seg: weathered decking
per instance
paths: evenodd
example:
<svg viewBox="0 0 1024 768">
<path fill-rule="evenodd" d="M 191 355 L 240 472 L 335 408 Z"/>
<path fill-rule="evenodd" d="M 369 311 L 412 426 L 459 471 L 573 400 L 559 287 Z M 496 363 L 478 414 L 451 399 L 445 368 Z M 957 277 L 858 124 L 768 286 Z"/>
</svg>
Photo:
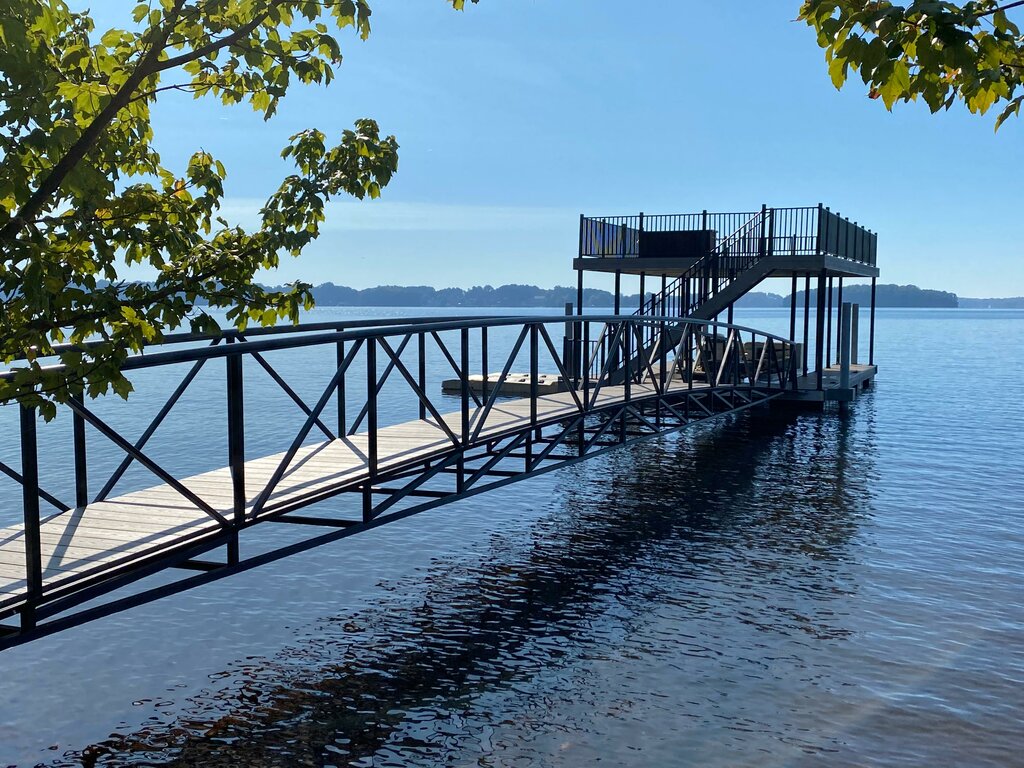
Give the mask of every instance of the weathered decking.
<svg viewBox="0 0 1024 768">
<path fill-rule="evenodd" d="M 53 593 L 82 580 L 125 568 L 155 554 L 185 547 L 223 531 L 219 523 L 165 483 L 45 517 L 40 532 L 43 567 L 43 594 Z M 302 446 L 272 494 L 260 517 L 308 504 L 368 480 L 367 432 L 341 438 Z M 423 463 L 451 451 L 452 442 L 435 421 L 427 418 L 377 429 L 378 467 L 383 471 Z M 23 525 L 0 528 L 0 608 L 18 605 L 25 597 L 25 546 Z M 479 442 L 522 431 L 532 423 L 530 398 L 497 401 L 487 414 Z M 232 484 L 229 469 L 221 468 L 183 479 L 182 483 L 228 519 L 233 513 Z M 249 511 L 285 456 L 284 452 L 247 461 L 244 468 Z M 579 413 L 571 392 L 539 396 L 537 403 L 537 422 L 549 424 Z M 626 401 L 626 387 L 608 385 L 598 393 L 596 408 Z M 655 392 L 651 384 L 633 383 L 629 398 L 638 399 Z M 444 422 L 455 432 L 460 428 L 461 410 L 443 415 Z M 669 390 L 709 389 L 707 384 L 669 383 Z M 474 429 L 483 408 L 471 413 L 471 425 Z"/>
</svg>

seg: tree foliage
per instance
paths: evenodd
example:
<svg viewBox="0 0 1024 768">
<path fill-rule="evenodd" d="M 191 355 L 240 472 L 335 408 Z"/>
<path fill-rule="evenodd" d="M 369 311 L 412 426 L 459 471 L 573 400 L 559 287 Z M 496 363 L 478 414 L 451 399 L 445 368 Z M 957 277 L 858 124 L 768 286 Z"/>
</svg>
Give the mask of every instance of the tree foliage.
<svg viewBox="0 0 1024 768">
<path fill-rule="evenodd" d="M 112 390 L 126 397 L 132 386 L 118 368 L 124 358 L 178 326 L 202 333 L 219 330 L 207 308 L 220 309 L 237 328 L 297 318 L 300 310 L 313 304 L 309 286 L 300 282 L 272 292 L 253 283 L 257 271 L 277 266 L 282 255 L 297 255 L 318 235 L 327 201 L 336 194 L 376 198 L 397 169 L 397 143 L 393 136 L 382 137 L 375 121 L 364 118 L 329 141 L 325 133 L 312 128 L 294 135 L 281 154 L 295 166 L 263 206 L 257 228 L 248 230 L 217 215 L 227 169 L 208 152 L 198 150 L 183 168 L 166 168 L 155 148 L 151 111 L 159 95 L 171 91 L 218 99 L 225 105 L 245 103 L 269 120 L 294 84 L 329 84 L 343 58 L 336 34 L 349 29 L 365 40 L 370 31 L 370 9 L 365 0 L 152 0 L 125 5 L 125 28 L 98 32 L 88 11 L 74 11 L 62 0 L 0 0 L 0 357 L 17 372 L 12 381 L 0 381 L 0 402 L 16 397 L 52 416 L 57 403 L 82 390 L 92 397 Z M 157 277 L 147 284 L 122 280 L 125 265 L 150 265 Z"/>
<path fill-rule="evenodd" d="M 996 122 L 997 129 L 1009 116 L 1019 114 L 1024 97 L 1024 38 L 1010 16 L 1015 8 L 1024 8 L 1024 3 L 1013 0 L 974 0 L 956 3 L 939 0 L 918 0 L 900 5 L 885 0 L 804 0 L 799 16 L 817 31 L 819 44 L 825 49 L 830 77 L 839 89 L 853 72 L 858 73 L 872 98 L 880 98 L 890 111 L 895 103 L 922 99 L 933 112 L 949 108 L 960 99 L 972 113 L 984 114 L 996 104 L 1002 107 Z"/>
</svg>

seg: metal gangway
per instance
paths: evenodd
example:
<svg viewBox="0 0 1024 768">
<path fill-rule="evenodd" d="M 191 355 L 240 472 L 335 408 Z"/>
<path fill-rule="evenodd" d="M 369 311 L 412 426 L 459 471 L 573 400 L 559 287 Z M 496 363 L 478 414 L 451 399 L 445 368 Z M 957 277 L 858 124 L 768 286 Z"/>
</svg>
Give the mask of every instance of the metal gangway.
<svg viewBox="0 0 1024 768">
<path fill-rule="evenodd" d="M 759 405 L 796 389 L 800 351 L 789 339 L 713 320 L 645 315 L 558 315 L 344 321 L 226 332 L 216 336 L 177 335 L 128 358 L 122 369 L 130 376 L 146 372 L 177 383 L 143 430 L 131 434 L 102 416 L 93 401 L 69 398 L 52 424 L 42 423 L 35 411 L 15 402 L 0 405 L 5 445 L 18 448 L 0 456 L 0 473 L 20 486 L 21 516 L 0 530 L 0 648 L 15 645 L 252 568 L 642 440 L 678 431 L 696 422 Z M 297 412 L 298 429 L 280 424 L 281 450 L 256 456 L 249 440 L 255 419 L 264 418 L 247 385 L 257 376 L 267 378 Z M 163 433 L 160 428 L 174 411 L 187 407 L 186 391 L 201 386 L 209 391 L 196 393 L 223 410 L 225 427 Z M 191 442 L 224 446 L 216 467 L 179 477 L 151 449 L 162 439 L 177 441 L 176 450 L 188 452 Z M 326 374 L 315 399 L 297 393 L 310 387 L 310 372 L 273 364 L 274 354 L 301 349 L 316 356 Z M 41 471 L 40 451 L 53 424 L 70 422 L 67 462 Z M 246 534 L 254 527 L 286 524 L 308 532 L 249 553 Z M 101 486 L 91 488 L 97 441 L 115 449 L 120 459 Z M 128 469 L 148 471 L 152 483 L 134 490 L 118 491 Z M 74 500 L 58 497 L 52 473 L 74 483 Z M 345 495 L 358 499 L 346 512 L 323 502 Z M 441 373 L 455 379 L 455 394 L 441 392 Z M 158 574 L 160 583 L 147 586 L 145 580 Z M 136 407 L 134 393 L 123 408 Z"/>
</svg>

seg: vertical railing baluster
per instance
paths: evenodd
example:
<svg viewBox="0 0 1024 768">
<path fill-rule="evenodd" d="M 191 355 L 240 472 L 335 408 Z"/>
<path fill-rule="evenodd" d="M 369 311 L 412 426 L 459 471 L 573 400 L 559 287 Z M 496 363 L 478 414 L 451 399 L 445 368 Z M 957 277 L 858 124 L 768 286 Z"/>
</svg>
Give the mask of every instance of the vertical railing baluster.
<svg viewBox="0 0 1024 768">
<path fill-rule="evenodd" d="M 347 430 L 346 417 L 346 401 L 345 378 L 343 375 L 339 380 L 336 393 L 337 413 L 337 422 L 338 428 L 336 433 L 339 439 L 344 439 Z M 345 354 L 345 342 L 342 340 L 337 342 L 336 347 L 336 369 L 340 368 L 344 364 Z M 343 331 L 343 327 L 338 330 Z"/>
<path fill-rule="evenodd" d="M 482 391 L 481 402 L 486 403 L 489 393 L 488 355 L 488 340 L 487 325 L 481 326 L 481 359 Z"/>
<path fill-rule="evenodd" d="M 80 413 L 75 410 L 72 414 L 76 499 L 75 503 L 77 508 L 85 508 L 88 503 L 88 473 L 85 422 Z M 80 390 L 73 393 L 70 397 L 80 404 L 82 403 L 83 394 Z"/>
<path fill-rule="evenodd" d="M 232 500 L 234 529 L 228 542 L 227 551 L 227 558 L 230 565 L 239 561 L 239 531 L 245 520 L 246 504 L 244 438 L 243 369 L 243 360 L 240 352 L 226 356 L 227 421 L 228 441 L 228 463 L 232 486 Z M 230 339 L 232 348 L 237 348 L 238 343 Z"/>
<path fill-rule="evenodd" d="M 378 417 L 376 348 L 377 342 L 375 338 L 366 338 L 366 369 L 367 399 L 367 463 L 368 475 L 363 490 L 362 518 L 364 522 L 371 522 L 373 515 L 373 486 L 375 485 L 378 472 Z"/>
<path fill-rule="evenodd" d="M 582 321 L 583 330 L 583 348 L 584 348 L 582 365 L 583 381 L 583 401 L 585 409 L 589 409 L 590 405 L 589 397 L 590 383 L 590 371 L 591 367 L 590 354 L 590 323 L 586 320 Z M 594 358 L 596 362 L 597 357 L 595 348 Z"/>
<path fill-rule="evenodd" d="M 422 393 L 426 391 L 426 332 L 419 332 L 417 336 L 418 354 L 418 385 Z M 427 409 L 425 403 L 420 399 L 418 412 L 420 420 L 426 420 Z"/>
<path fill-rule="evenodd" d="M 461 411 L 460 430 L 460 438 L 461 444 L 457 464 L 456 482 L 457 486 L 457 492 L 462 493 L 465 487 L 465 463 L 464 456 L 469 443 L 470 429 L 470 415 L 469 411 L 470 395 L 470 373 L 469 346 L 470 332 L 468 326 L 460 329 L 460 367 L 461 371 L 460 392 L 460 407 Z"/>
<path fill-rule="evenodd" d="M 537 436 L 539 384 L 539 362 L 538 358 L 539 352 L 539 329 L 535 323 L 531 323 L 529 332 L 530 346 L 530 428 L 530 433 L 526 441 L 526 471 L 530 471 L 532 463 L 533 442 Z"/>
<path fill-rule="evenodd" d="M 21 611 L 21 624 L 23 631 L 35 627 L 35 609 L 42 595 L 43 584 L 40 527 L 39 480 L 36 409 L 21 404 L 20 414 L 21 464 L 25 552 L 26 594 L 26 604 Z"/>
<path fill-rule="evenodd" d="M 687 390 L 693 390 L 693 368 L 694 346 L 696 331 L 696 327 L 688 324 L 687 329 L 685 360 L 685 371 L 687 382 Z"/>
</svg>

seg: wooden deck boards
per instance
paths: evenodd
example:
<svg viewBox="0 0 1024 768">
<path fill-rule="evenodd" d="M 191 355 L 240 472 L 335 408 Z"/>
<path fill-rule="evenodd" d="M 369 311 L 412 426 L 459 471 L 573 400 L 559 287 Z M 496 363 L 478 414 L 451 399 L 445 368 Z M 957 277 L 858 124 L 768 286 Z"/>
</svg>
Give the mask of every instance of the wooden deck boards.
<svg viewBox="0 0 1024 768">
<path fill-rule="evenodd" d="M 122 567 L 158 551 L 169 550 L 220 530 L 218 523 L 168 485 L 161 484 L 46 517 L 41 526 L 44 593 L 95 573 Z M 309 444 L 300 449 L 269 500 L 270 509 L 359 483 L 367 477 L 367 436 L 365 432 L 341 439 Z M 433 419 L 384 426 L 378 430 L 378 464 L 382 471 L 444 454 L 453 443 Z M 26 587 L 24 579 L 25 550 L 23 525 L 0 528 L 0 607 L 19 603 Z M 181 483 L 226 517 L 232 516 L 232 491 L 229 469 L 221 468 L 182 479 Z M 519 431 L 530 419 L 530 400 L 524 399 L 496 401 L 479 436 L 483 440 Z M 246 492 L 250 509 L 286 454 L 281 453 L 245 462 Z M 572 393 L 565 392 L 540 396 L 537 403 L 538 419 L 549 422 L 578 413 Z M 624 387 L 604 387 L 598 395 L 598 406 L 607 406 L 624 400 Z M 442 415 L 443 421 L 455 435 L 460 433 L 462 417 L 459 411 Z M 633 384 L 632 397 L 653 393 L 653 386 Z M 475 431 L 481 408 L 471 412 L 470 429 Z M 686 389 L 681 382 L 671 388 Z M 694 384 L 700 390 L 708 385 Z"/>
</svg>

